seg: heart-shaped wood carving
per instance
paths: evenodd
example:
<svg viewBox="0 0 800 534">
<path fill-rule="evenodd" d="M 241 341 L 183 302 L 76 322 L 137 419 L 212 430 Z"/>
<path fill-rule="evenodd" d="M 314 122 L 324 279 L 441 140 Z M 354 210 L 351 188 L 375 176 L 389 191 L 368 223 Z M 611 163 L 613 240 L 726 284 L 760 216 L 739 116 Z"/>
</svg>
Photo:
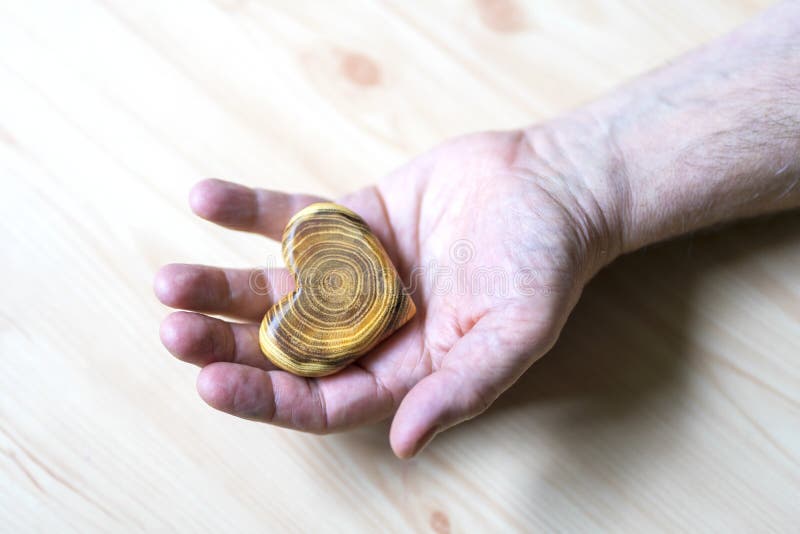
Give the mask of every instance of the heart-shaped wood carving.
<svg viewBox="0 0 800 534">
<path fill-rule="evenodd" d="M 282 240 L 282 253 L 287 266 L 295 279 L 296 289 L 269 309 L 262 320 L 259 335 L 260 347 L 265 356 L 278 367 L 301 376 L 322 376 L 335 373 L 366 353 L 412 318 L 416 310 L 413 302 L 383 246 L 364 221 L 354 212 L 337 203 L 314 203 L 294 215 L 285 228 Z"/>
</svg>

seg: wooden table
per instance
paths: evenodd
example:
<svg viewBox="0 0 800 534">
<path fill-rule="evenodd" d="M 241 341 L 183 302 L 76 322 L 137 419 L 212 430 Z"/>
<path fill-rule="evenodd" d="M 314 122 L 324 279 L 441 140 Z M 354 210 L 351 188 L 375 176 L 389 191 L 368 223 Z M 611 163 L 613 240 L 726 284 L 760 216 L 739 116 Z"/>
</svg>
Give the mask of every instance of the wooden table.
<svg viewBox="0 0 800 534">
<path fill-rule="evenodd" d="M 557 113 L 733 28 L 763 8 L 767 1 L 575 2 L 504 0 L 473 2 L 264 2 L 240 0 L 154 2 L 33 0 L 0 5 L 0 173 L 2 307 L 0 311 L 0 530 L 60 532 L 463 531 L 799 530 L 800 518 L 800 215 L 775 216 L 650 248 L 616 262 L 590 285 L 556 347 L 485 415 L 441 436 L 420 458 L 404 462 L 392 457 L 385 425 L 320 438 L 239 420 L 207 408 L 193 390 L 196 370 L 170 357 L 158 341 L 158 322 L 168 312 L 152 296 L 152 274 L 170 260 L 246 267 L 261 264 L 277 247 L 252 236 L 227 232 L 190 216 L 186 192 L 201 177 L 214 176 L 265 186 L 334 196 L 369 182 L 444 138 L 467 131 L 520 126 Z"/>
</svg>

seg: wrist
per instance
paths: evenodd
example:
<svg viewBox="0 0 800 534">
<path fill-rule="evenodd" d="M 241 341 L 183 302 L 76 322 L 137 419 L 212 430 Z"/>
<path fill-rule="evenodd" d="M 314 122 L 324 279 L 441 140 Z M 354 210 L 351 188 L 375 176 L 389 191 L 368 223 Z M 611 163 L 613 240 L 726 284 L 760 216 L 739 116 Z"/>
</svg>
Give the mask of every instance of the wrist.
<svg viewBox="0 0 800 534">
<path fill-rule="evenodd" d="M 571 113 L 543 123 L 532 126 L 522 131 L 522 145 L 518 152 L 518 160 L 526 171 L 536 177 L 535 186 L 544 191 L 547 197 L 560 206 L 564 217 L 563 225 L 568 228 L 566 247 L 574 258 L 572 267 L 577 273 L 578 283 L 582 286 L 600 270 L 625 251 L 624 233 L 629 193 L 629 187 L 625 163 L 608 130 L 608 124 L 585 113 Z"/>
<path fill-rule="evenodd" d="M 664 239 L 729 220 L 800 206 L 800 71 L 796 34 L 800 24 L 800 5 L 786 2 L 777 6 L 738 31 L 577 110 L 524 131 L 517 161 L 536 178 L 534 184 L 561 207 L 563 225 L 568 229 L 567 248 L 577 259 L 574 267 L 583 283 L 618 255 Z"/>
<path fill-rule="evenodd" d="M 800 21 L 800 5 L 788 3 L 773 8 L 741 29 L 690 54 L 671 65 L 655 71 L 617 91 L 569 114 L 597 126 L 598 135 L 607 137 L 594 145 L 612 150 L 604 159 L 615 164 L 618 172 L 607 172 L 604 180 L 609 189 L 623 192 L 607 205 L 615 207 L 619 221 L 619 253 L 625 253 L 654 242 L 734 219 L 800 206 L 800 64 L 796 36 Z"/>
</svg>

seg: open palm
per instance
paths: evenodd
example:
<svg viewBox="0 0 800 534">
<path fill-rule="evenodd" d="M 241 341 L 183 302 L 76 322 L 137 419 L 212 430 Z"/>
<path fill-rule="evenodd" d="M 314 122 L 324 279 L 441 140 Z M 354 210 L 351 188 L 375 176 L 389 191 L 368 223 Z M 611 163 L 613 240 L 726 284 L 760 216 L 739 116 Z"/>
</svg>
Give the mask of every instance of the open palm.
<svg viewBox="0 0 800 534">
<path fill-rule="evenodd" d="M 286 269 L 265 269 L 266 291 L 253 291 L 252 271 L 177 264 L 164 266 L 156 276 L 155 293 L 164 304 L 191 312 L 174 312 L 162 323 L 161 336 L 166 348 L 179 358 L 203 367 L 198 379 L 198 392 L 209 405 L 235 415 L 300 430 L 320 433 L 341 430 L 394 416 L 390 442 L 397 456 L 408 457 L 419 451 L 436 433 L 482 412 L 554 343 L 586 280 L 596 271 L 594 256 L 604 252 L 590 210 L 575 192 L 574 180 L 555 159 L 542 160 L 528 135 L 518 131 L 471 135 L 451 141 L 416 159 L 377 184 L 336 200 L 361 215 L 381 240 L 410 289 L 418 311 L 409 323 L 362 359 L 333 376 L 307 379 L 277 369 L 259 352 L 257 324 L 270 305 L 293 285 Z M 201 217 L 230 228 L 253 232 L 278 240 L 290 216 L 319 197 L 253 189 L 217 180 L 198 183 L 189 196 L 192 209 Z M 202 313 L 222 315 L 241 322 L 225 322 Z"/>
</svg>

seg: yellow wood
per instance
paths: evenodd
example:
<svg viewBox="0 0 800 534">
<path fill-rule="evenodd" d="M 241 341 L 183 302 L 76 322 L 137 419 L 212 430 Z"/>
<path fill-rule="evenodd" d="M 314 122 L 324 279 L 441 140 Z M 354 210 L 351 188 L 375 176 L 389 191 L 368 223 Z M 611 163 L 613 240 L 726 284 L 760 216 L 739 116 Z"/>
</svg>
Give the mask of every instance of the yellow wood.
<svg viewBox="0 0 800 534">
<path fill-rule="evenodd" d="M 295 279 L 296 289 L 282 298 L 265 315 L 260 327 L 259 342 L 264 355 L 278 367 L 302 376 L 323 376 L 335 373 L 369 351 L 413 317 L 415 306 L 383 246 L 360 216 L 345 207 L 328 201 L 310 205 L 293 216 L 287 225 L 282 237 L 282 251 L 285 262 Z"/>
<path fill-rule="evenodd" d="M 448 136 L 474 130 L 520 126 L 568 109 L 745 21 L 768 3 L 758 0 L 420 2 L 90 1 L 3 1 L 0 31 L 0 271 L 3 286 L 0 313 L 0 530 L 11 532 L 354 532 L 797 531 L 800 475 L 800 307 L 800 220 L 790 214 L 652 248 L 618 262 L 591 284 L 553 351 L 486 414 L 436 439 L 419 459 L 404 463 L 391 456 L 384 424 L 334 436 L 310 436 L 240 420 L 207 408 L 193 391 L 197 370 L 170 357 L 157 338 L 158 321 L 168 313 L 151 294 L 152 273 L 165 262 L 186 261 L 241 267 L 279 263 L 279 245 L 264 253 L 264 239 L 219 229 L 190 215 L 186 193 L 200 177 L 217 176 L 256 185 L 337 196 L 373 181 Z"/>
</svg>

